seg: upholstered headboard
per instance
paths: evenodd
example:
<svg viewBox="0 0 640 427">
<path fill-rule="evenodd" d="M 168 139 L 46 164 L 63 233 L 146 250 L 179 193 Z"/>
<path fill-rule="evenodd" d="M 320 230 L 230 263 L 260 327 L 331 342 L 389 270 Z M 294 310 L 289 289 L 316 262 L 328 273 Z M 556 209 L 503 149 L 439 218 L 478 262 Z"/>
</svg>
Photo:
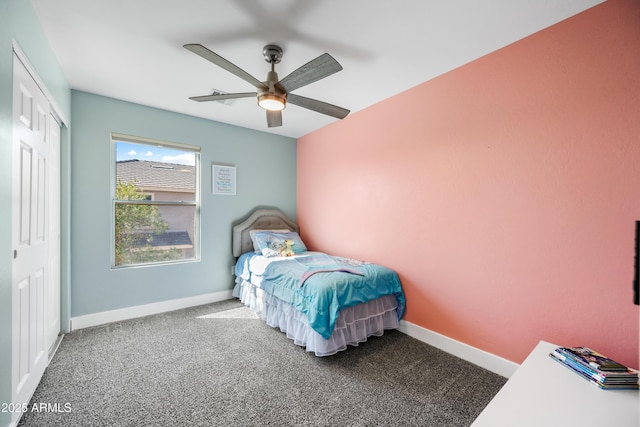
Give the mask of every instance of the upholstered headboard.
<svg viewBox="0 0 640 427">
<path fill-rule="evenodd" d="M 299 228 L 297 224 L 290 219 L 281 211 L 277 209 L 263 209 L 256 209 L 248 218 L 233 226 L 232 247 L 234 257 L 238 257 L 243 253 L 253 251 L 253 244 L 249 232 L 254 229 L 272 230 L 275 229 L 288 229 L 299 233 Z"/>
</svg>

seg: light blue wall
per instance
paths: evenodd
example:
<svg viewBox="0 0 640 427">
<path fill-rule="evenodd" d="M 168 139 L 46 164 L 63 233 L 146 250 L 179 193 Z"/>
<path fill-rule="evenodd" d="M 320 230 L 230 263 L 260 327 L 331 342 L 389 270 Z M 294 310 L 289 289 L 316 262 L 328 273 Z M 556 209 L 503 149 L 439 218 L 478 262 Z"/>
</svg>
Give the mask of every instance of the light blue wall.
<svg viewBox="0 0 640 427">
<path fill-rule="evenodd" d="M 276 206 L 294 219 L 296 206 L 296 139 L 288 138 L 152 108 L 78 91 L 72 91 L 71 186 L 71 246 L 72 272 L 71 301 L 72 317 L 173 299 L 182 298 L 231 289 L 233 285 L 231 243 L 231 225 L 257 206 Z M 202 171 L 201 236 L 201 262 L 113 270 L 110 266 L 111 210 L 110 185 L 111 152 L 110 137 L 111 132 L 200 146 Z M 231 164 L 237 167 L 237 196 L 211 195 L 211 163 Z"/>
<path fill-rule="evenodd" d="M 0 0 L 0 255 L 0 403 L 11 401 L 11 338 L 12 332 L 11 281 L 12 277 L 11 244 L 11 223 L 12 207 L 11 202 L 12 162 L 12 54 L 14 41 L 23 51 L 50 93 L 62 116 L 70 117 L 71 92 L 57 61 L 41 29 L 39 22 L 30 2 L 25 0 Z M 62 232 L 68 234 L 68 192 L 65 187 L 69 184 L 68 176 L 69 132 L 63 130 L 61 144 L 62 166 L 63 170 L 62 183 L 62 209 L 63 221 Z M 68 266 L 68 239 L 63 237 L 62 268 L 62 320 L 68 323 L 69 313 L 68 299 L 69 295 Z M 0 426 L 9 425 L 12 414 L 0 412 Z"/>
</svg>

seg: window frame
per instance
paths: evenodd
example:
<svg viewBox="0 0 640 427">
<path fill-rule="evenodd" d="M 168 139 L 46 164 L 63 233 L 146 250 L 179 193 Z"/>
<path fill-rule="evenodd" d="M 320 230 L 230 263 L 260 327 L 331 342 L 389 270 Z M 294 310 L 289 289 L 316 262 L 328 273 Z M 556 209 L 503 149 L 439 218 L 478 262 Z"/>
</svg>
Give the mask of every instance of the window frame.
<svg viewBox="0 0 640 427">
<path fill-rule="evenodd" d="M 110 183 L 111 210 L 110 217 L 111 230 L 110 237 L 110 263 L 111 269 L 118 269 L 151 267 L 155 266 L 196 262 L 201 262 L 201 234 L 200 230 L 201 210 L 201 150 L 199 146 L 128 135 L 112 132 L 110 141 L 111 147 L 111 153 L 110 160 L 111 164 Z M 179 206 L 194 207 L 194 227 L 193 258 L 164 261 L 158 261 L 130 264 L 122 264 L 116 265 L 116 226 L 116 208 L 119 205 Z M 153 196 L 149 199 L 139 200 L 116 200 L 117 161 L 117 142 L 140 144 L 160 148 L 169 148 L 194 153 L 195 183 L 194 200 L 177 201 L 173 200 L 169 201 L 155 200 Z M 146 196 L 149 192 L 143 192 Z"/>
</svg>

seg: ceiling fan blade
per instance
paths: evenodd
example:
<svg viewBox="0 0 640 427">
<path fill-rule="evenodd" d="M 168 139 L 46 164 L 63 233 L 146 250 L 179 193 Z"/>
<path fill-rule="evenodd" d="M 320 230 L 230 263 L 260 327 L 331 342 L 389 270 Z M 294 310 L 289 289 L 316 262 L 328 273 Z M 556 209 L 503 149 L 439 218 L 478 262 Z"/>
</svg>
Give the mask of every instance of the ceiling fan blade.
<svg viewBox="0 0 640 427">
<path fill-rule="evenodd" d="M 274 111 L 266 110 L 267 121 L 268 125 L 269 128 L 282 126 L 282 112 L 280 111 Z"/>
<path fill-rule="evenodd" d="M 267 88 L 264 84 L 251 75 L 234 64 L 203 46 L 199 44 L 185 44 L 183 47 L 220 67 L 241 78 L 257 88 L 262 89 Z"/>
<path fill-rule="evenodd" d="M 220 101 L 230 99 L 254 97 L 258 94 L 254 92 L 247 92 L 245 93 L 238 93 L 220 94 L 216 94 L 190 97 L 191 100 L 199 102 L 212 101 Z"/>
<path fill-rule="evenodd" d="M 328 53 L 324 53 L 315 59 L 300 67 L 292 72 L 281 80 L 279 83 L 287 92 L 289 92 L 324 78 L 341 70 L 342 70 L 342 66 L 330 55 Z"/>
<path fill-rule="evenodd" d="M 345 118 L 350 112 L 350 110 L 320 101 L 289 93 L 287 96 L 287 102 L 305 108 L 327 115 L 340 119 Z"/>
</svg>

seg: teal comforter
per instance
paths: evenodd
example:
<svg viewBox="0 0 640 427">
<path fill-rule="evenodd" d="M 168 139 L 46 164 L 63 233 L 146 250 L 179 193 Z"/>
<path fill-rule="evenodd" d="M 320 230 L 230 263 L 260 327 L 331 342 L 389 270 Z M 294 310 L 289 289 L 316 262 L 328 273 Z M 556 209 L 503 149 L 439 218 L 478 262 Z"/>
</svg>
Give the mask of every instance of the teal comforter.
<svg viewBox="0 0 640 427">
<path fill-rule="evenodd" d="M 297 256 L 267 258 L 254 253 L 244 253 L 238 260 L 236 267 L 236 275 L 259 286 L 265 291 L 289 303 L 306 315 L 309 325 L 323 337 L 327 339 L 332 335 L 339 310 L 388 295 L 395 295 L 398 305 L 397 312 L 399 320 L 404 315 L 405 299 L 398 275 L 391 269 L 375 264 L 310 251 Z"/>
</svg>

